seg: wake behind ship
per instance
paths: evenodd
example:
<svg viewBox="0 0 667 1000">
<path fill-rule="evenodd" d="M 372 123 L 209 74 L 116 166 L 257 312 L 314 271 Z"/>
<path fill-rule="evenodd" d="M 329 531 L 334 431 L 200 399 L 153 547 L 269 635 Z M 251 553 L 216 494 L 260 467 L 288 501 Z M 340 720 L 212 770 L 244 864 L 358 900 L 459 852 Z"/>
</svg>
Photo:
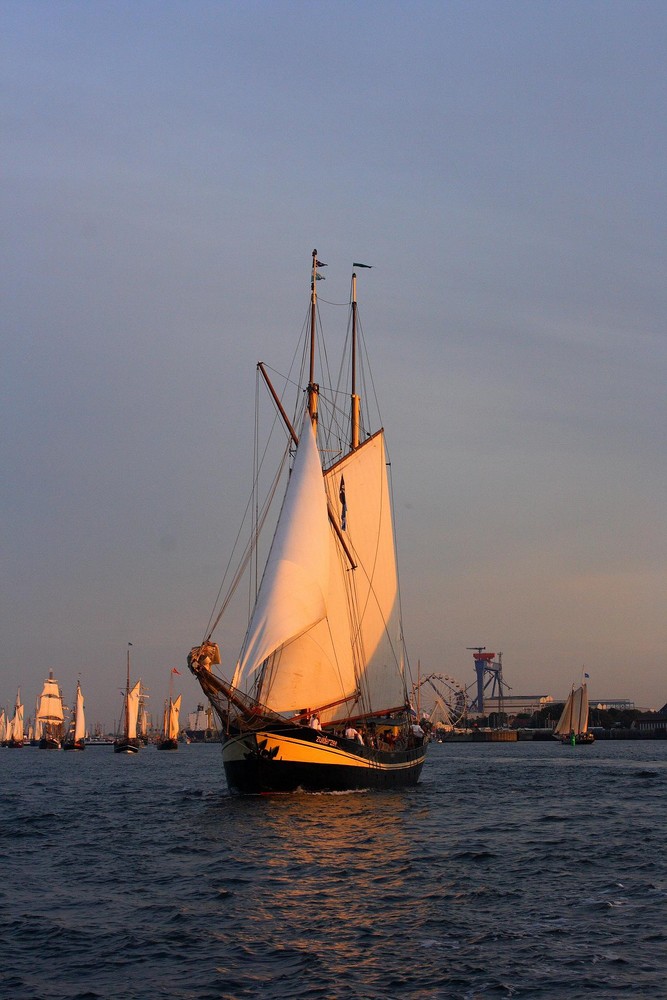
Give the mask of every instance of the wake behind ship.
<svg viewBox="0 0 667 1000">
<path fill-rule="evenodd" d="M 361 357 L 356 298 L 356 277 L 353 273 L 347 346 L 349 387 L 334 386 L 324 371 L 315 382 L 316 357 L 327 357 L 319 342 L 317 286 L 322 266 L 313 252 L 309 322 L 306 327 L 302 388 L 290 416 L 263 363 L 257 366 L 286 432 L 283 462 L 291 467 L 267 559 L 232 681 L 227 681 L 213 670 L 220 662 L 219 648 L 213 637 L 242 574 L 238 572 L 204 641 L 192 649 L 187 661 L 220 720 L 226 778 L 233 792 L 253 793 L 391 788 L 416 784 L 425 758 L 426 741 L 408 699 L 407 661 L 404 649 L 388 462 L 383 427 L 372 432 L 367 408 L 357 391 Z M 242 555 L 241 564 L 253 566 L 259 528 L 267 519 L 267 510 L 254 500 L 250 507 L 258 512 L 250 533 L 252 542 Z"/>
</svg>

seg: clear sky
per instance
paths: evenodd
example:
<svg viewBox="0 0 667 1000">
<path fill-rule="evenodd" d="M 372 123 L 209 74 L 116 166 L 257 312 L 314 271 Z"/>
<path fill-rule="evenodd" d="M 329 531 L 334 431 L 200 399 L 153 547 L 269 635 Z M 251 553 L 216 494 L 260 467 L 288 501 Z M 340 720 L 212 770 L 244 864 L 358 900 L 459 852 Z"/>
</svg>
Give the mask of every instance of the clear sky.
<svg viewBox="0 0 667 1000">
<path fill-rule="evenodd" d="M 390 445 L 397 512 L 406 637 L 413 666 L 473 681 L 470 645 L 503 652 L 504 674 L 515 693 L 546 693 L 561 699 L 585 666 L 593 699 L 626 697 L 645 707 L 667 702 L 666 363 L 667 6 L 662 2 L 558 2 L 226 2 L 5 0 L 0 7 L 2 103 L 2 558 L 0 704 L 11 704 L 21 683 L 28 713 L 50 668 L 70 701 L 80 673 L 91 720 L 111 724 L 118 712 L 127 644 L 159 710 L 175 665 L 186 711 L 195 707 L 199 689 L 184 667 L 188 648 L 201 639 L 233 542 L 249 475 L 256 360 L 286 369 L 308 308 L 310 251 L 327 261 L 326 299 L 346 300 L 352 260 L 374 264 L 360 284 L 360 311 Z"/>
</svg>

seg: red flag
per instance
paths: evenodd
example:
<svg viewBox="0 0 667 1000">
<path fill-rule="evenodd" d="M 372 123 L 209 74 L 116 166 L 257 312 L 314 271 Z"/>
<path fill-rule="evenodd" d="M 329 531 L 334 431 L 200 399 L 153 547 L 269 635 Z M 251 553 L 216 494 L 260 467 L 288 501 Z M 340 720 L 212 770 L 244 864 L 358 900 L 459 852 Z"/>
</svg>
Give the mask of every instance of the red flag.
<svg viewBox="0 0 667 1000">
<path fill-rule="evenodd" d="M 172 674 L 176 674 L 180 676 L 180 670 L 179 672 L 176 668 L 172 668 Z"/>
</svg>

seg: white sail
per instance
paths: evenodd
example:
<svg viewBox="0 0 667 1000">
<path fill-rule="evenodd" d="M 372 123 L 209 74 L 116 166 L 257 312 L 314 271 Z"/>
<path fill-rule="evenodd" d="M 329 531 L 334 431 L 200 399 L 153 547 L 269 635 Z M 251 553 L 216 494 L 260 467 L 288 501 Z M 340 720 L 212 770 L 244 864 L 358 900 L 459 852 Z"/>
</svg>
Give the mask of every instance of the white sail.
<svg viewBox="0 0 667 1000">
<path fill-rule="evenodd" d="M 571 691 L 554 731 L 556 735 L 566 736 L 572 733 L 578 735 L 587 731 L 588 727 L 589 707 L 587 689 L 587 685 L 583 683 L 580 687 Z"/>
<path fill-rule="evenodd" d="M 0 744 L 4 742 L 7 738 L 7 721 L 5 711 L 4 709 L 0 709 Z"/>
<path fill-rule="evenodd" d="M 326 613 L 326 597 L 329 573 L 329 533 L 326 496 L 314 430 L 307 414 L 304 418 L 300 440 L 279 520 L 257 599 L 233 682 L 235 686 L 243 689 L 268 656 L 323 618 Z"/>
<path fill-rule="evenodd" d="M 85 724 L 84 701 L 80 686 L 77 682 L 77 688 L 75 704 L 74 742 L 77 743 L 83 740 L 85 736 Z"/>
<path fill-rule="evenodd" d="M 165 735 L 167 739 L 177 740 L 179 732 L 179 716 L 181 704 L 181 695 L 178 695 L 177 698 L 170 702 L 168 713 L 168 719 L 165 720 Z"/>
<path fill-rule="evenodd" d="M 43 722 L 40 717 L 39 713 L 40 703 L 40 697 L 38 696 L 35 706 L 35 719 L 32 739 L 41 740 L 43 733 Z"/>
<path fill-rule="evenodd" d="M 348 713 L 357 693 L 375 710 L 401 708 L 406 701 L 402 669 L 397 574 L 383 432 L 378 432 L 323 475 L 311 423 L 307 414 L 273 545 L 234 682 L 248 692 L 253 673 L 265 664 L 257 700 L 272 710 L 287 714 L 338 703 L 338 707 L 324 712 L 322 722 Z M 354 566 L 331 525 L 327 508 L 334 511 Z"/>
<path fill-rule="evenodd" d="M 128 739 L 137 739 L 137 723 L 139 708 L 141 688 L 141 682 L 137 681 L 133 688 L 127 694 L 127 733 L 125 734 Z"/>
<path fill-rule="evenodd" d="M 7 736 L 8 740 L 12 739 L 16 742 L 22 742 L 24 738 L 24 707 L 20 700 L 20 690 L 17 696 L 13 717 L 9 725 L 9 730 Z"/>
</svg>

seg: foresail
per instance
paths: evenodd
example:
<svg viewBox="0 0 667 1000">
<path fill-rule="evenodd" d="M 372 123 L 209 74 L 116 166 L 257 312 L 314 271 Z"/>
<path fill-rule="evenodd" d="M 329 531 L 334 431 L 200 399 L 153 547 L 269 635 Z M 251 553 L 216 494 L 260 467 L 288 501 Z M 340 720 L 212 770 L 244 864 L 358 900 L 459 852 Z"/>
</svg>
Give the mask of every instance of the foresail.
<svg viewBox="0 0 667 1000">
<path fill-rule="evenodd" d="M 329 555 L 329 533 L 326 497 L 314 429 L 306 413 L 301 431 L 301 435 L 272 546 L 262 580 L 257 600 L 233 682 L 236 687 L 246 689 L 258 668 L 277 649 L 305 631 L 325 616 Z"/>
<path fill-rule="evenodd" d="M 567 700 L 554 731 L 555 735 L 567 735 L 572 731 L 573 727 L 572 723 L 573 717 L 573 702 L 574 692 L 571 692 Z"/>
</svg>

